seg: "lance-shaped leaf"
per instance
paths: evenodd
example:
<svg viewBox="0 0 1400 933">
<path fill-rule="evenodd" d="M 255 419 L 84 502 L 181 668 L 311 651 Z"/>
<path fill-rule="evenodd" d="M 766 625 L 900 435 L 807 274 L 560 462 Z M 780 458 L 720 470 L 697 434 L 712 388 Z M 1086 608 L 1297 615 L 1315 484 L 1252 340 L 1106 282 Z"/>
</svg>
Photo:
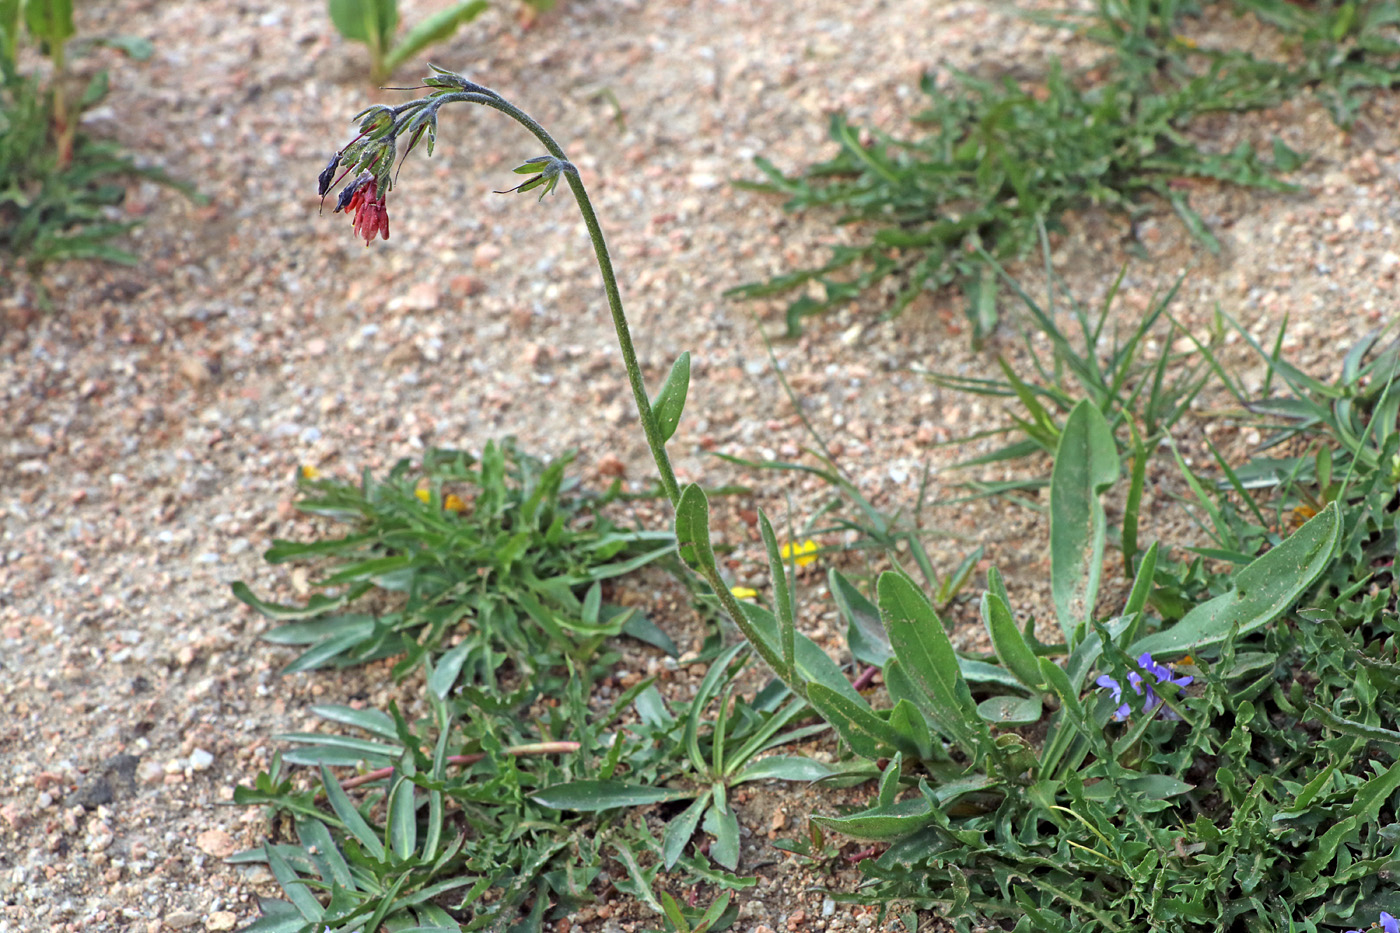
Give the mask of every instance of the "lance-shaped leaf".
<svg viewBox="0 0 1400 933">
<path fill-rule="evenodd" d="M 1052 594 L 1058 618 L 1068 643 L 1073 644 L 1077 630 L 1086 623 L 1093 610 L 1100 580 L 1105 538 L 1105 515 L 1099 497 L 1118 477 L 1119 461 L 1112 433 L 1102 413 L 1086 399 L 1071 410 L 1056 450 L 1050 492 Z"/>
<path fill-rule="evenodd" d="M 690 355 L 688 351 L 682 353 L 675 361 L 653 404 L 653 409 L 663 444 L 673 436 L 680 421 L 687 397 L 690 374 Z"/>
<path fill-rule="evenodd" d="M 981 613 L 995 652 L 1002 665 L 1028 687 L 1039 690 L 1043 684 L 1038 660 L 1017 626 L 1009 608 L 995 587 L 982 596 Z M 989 577 L 993 575 L 1000 577 L 994 567 L 989 573 Z"/>
<path fill-rule="evenodd" d="M 1340 540 L 1342 524 L 1338 503 L 1332 502 L 1286 540 L 1239 571 L 1234 578 L 1234 589 L 1197 606 L 1171 628 L 1140 639 L 1127 652 L 1135 657 L 1145 652 L 1158 658 L 1195 651 L 1223 642 L 1237 625 L 1239 635 L 1245 635 L 1276 619 L 1307 591 L 1332 562 Z"/>
<path fill-rule="evenodd" d="M 990 733 L 978 714 L 968 686 L 959 666 L 959 660 L 933 607 L 913 583 L 900 574 L 887 571 L 878 579 L 877 588 L 879 606 L 895 656 L 904 670 L 931 702 L 927 709 L 934 726 L 954 741 L 970 756 L 976 757 L 991 744 Z"/>
<path fill-rule="evenodd" d="M 675 527 L 678 552 L 686 564 L 701 574 L 718 573 L 710 538 L 708 500 L 699 485 L 691 483 L 684 488 L 676 509 Z"/>
</svg>

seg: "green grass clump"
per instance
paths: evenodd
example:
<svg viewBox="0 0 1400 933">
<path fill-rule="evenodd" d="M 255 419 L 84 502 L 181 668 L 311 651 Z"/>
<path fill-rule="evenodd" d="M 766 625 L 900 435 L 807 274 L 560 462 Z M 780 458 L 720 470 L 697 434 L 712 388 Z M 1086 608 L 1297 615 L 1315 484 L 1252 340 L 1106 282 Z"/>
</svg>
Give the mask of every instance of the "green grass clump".
<svg viewBox="0 0 1400 933">
<path fill-rule="evenodd" d="M 832 246 L 828 262 L 730 290 L 746 299 L 798 292 L 786 310 L 788 335 L 798 334 L 802 321 L 887 284 L 894 293 L 889 314 L 898 314 L 921 293 L 950 285 L 961 287 L 976 335 L 984 335 L 996 324 L 998 281 L 983 254 L 1003 262 L 1021 258 L 1032 248 L 1040 224 L 1056 229 L 1068 211 L 1102 206 L 1136 218 L 1166 203 L 1199 242 L 1214 253 L 1220 245 L 1190 202 L 1184 179 L 1204 179 L 1272 191 L 1293 190 L 1282 178 L 1301 164 L 1303 157 L 1276 139 L 1266 156 L 1244 143 L 1229 151 L 1214 151 L 1190 134 L 1193 123 L 1206 114 L 1268 108 L 1309 87 L 1324 98 L 1338 121 L 1349 124 L 1367 91 L 1400 84 L 1400 8 L 1394 2 L 1298 5 L 1281 2 L 1239 2 L 1281 28 L 1298 61 L 1275 62 L 1240 52 L 1204 50 L 1176 34 L 1187 8 L 1164 0 L 1103 0 L 1090 14 L 1050 18 L 1110 47 L 1104 60 L 1082 74 L 1066 74 L 1056 63 L 1041 81 L 987 80 L 956 71 L 945 88 L 929 75 L 921 83 L 931 105 L 913 121 L 920 132 L 909 136 L 853 126 L 840 113 L 831 118 L 830 136 L 840 149 L 836 156 L 790 176 L 760 156 L 755 162 L 767 180 L 740 185 L 786 196 L 786 210 L 824 209 L 835 213 L 838 224 L 862 225 L 856 243 Z"/>
<path fill-rule="evenodd" d="M 344 536 L 310 542 L 275 541 L 265 558 L 272 564 L 311 558 L 329 565 L 315 585 L 330 592 L 311 596 L 304 605 L 278 605 L 259 599 L 244 582 L 233 584 L 233 595 L 270 619 L 287 622 L 263 636 L 269 642 L 307 647 L 286 671 L 349 666 L 400 655 L 393 674 L 400 679 L 430 659 L 436 664 L 431 686 L 443 693 L 456 681 L 496 688 L 503 673 L 544 678 L 562 654 L 581 662 L 609 660 L 595 656 L 604 638 L 626 632 L 673 651 L 671 641 L 640 614 L 602 603 L 602 583 L 674 552 L 672 535 L 621 528 L 600 512 L 608 497 L 584 493 L 566 473 L 571 456 L 545 464 L 507 442 L 488 443 L 479 459 L 459 450 L 429 450 L 419 472 L 410 461 L 400 461 L 382 481 L 366 472 L 359 486 L 329 479 L 298 478 L 307 496 L 296 504 L 299 510 L 350 525 Z"/>
<path fill-rule="evenodd" d="M 14 0 L 0 5 L 0 259 L 23 259 L 32 270 L 54 261 L 86 258 L 133 265 L 138 258 L 110 242 L 137 224 L 113 218 L 112 213 L 125 197 L 127 181 L 141 177 L 176 189 L 195 201 L 205 201 L 191 186 L 154 167 L 140 165 L 113 143 L 96 140 L 79 129 L 81 114 L 104 99 L 109 89 L 109 73 L 100 69 L 79 89 L 71 86 L 73 79 L 66 66 L 68 56 L 105 44 L 142 61 L 154 53 L 150 42 L 132 36 L 77 37 L 70 0 Z M 20 37 L 27 34 L 53 64 L 49 80 L 19 71 Z M 11 261 L 0 262 L 0 273 L 8 272 Z"/>
</svg>

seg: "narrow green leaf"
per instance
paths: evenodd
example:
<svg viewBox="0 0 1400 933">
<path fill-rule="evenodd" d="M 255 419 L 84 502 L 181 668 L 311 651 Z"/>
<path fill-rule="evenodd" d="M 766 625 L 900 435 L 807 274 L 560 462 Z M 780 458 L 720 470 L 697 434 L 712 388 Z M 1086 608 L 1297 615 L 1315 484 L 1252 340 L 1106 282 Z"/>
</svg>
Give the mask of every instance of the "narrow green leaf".
<svg viewBox="0 0 1400 933">
<path fill-rule="evenodd" d="M 981 614 L 995 653 L 1002 664 L 1024 684 L 1033 689 L 1043 688 L 1038 660 L 1017 626 L 1008 606 L 994 590 L 983 594 L 981 605 Z M 999 580 L 1000 574 L 993 568 L 988 575 L 996 573 Z"/>
<path fill-rule="evenodd" d="M 386 70 L 391 71 L 429 45 L 448 39 L 453 35 L 459 26 L 471 21 L 481 14 L 489 5 L 487 0 L 470 0 L 456 6 L 431 15 L 411 28 L 403 38 L 385 57 Z M 393 36 L 389 30 L 386 35 Z"/>
<path fill-rule="evenodd" d="M 386 833 L 390 848 L 397 857 L 405 860 L 414 856 L 417 846 L 417 825 L 415 799 L 415 785 L 405 776 L 399 776 L 390 793 L 387 809 L 387 819 Z"/>
<path fill-rule="evenodd" d="M 269 868 L 283 890 L 304 920 L 314 923 L 320 920 L 324 912 L 323 908 L 293 867 L 282 857 L 274 847 L 268 846 L 265 849 Z"/>
<path fill-rule="evenodd" d="M 1105 516 L 1099 496 L 1118 478 L 1119 464 L 1114 438 L 1102 413 L 1089 400 L 1083 400 L 1070 412 L 1057 448 L 1052 472 L 1050 500 L 1051 580 L 1053 601 L 1067 643 L 1073 645 L 1077 633 L 1093 612 L 1101 574 L 1105 534 Z"/>
<path fill-rule="evenodd" d="M 780 655 L 789 680 L 793 674 L 795 661 L 795 618 L 790 586 L 780 553 L 777 539 L 770 522 L 761 509 L 758 514 L 761 533 L 767 555 L 773 588 L 773 599 L 779 632 Z"/>
<path fill-rule="evenodd" d="M 688 351 L 682 353 L 675 361 L 653 404 L 653 410 L 663 443 L 669 440 L 674 434 L 679 424 L 687 398 L 690 373 L 690 355 Z"/>
<path fill-rule="evenodd" d="M 322 764 L 320 770 L 323 786 L 332 808 L 350 834 L 372 858 L 382 862 L 385 857 L 385 851 L 378 837 L 357 810 L 337 779 L 331 773 L 326 765 Z"/>
<path fill-rule="evenodd" d="M 652 787 L 613 781 L 580 780 L 552 786 L 531 795 L 531 799 L 551 808 L 584 812 L 594 812 L 621 807 L 643 806 L 661 802 L 690 798 L 696 795 L 695 789 Z"/>
</svg>

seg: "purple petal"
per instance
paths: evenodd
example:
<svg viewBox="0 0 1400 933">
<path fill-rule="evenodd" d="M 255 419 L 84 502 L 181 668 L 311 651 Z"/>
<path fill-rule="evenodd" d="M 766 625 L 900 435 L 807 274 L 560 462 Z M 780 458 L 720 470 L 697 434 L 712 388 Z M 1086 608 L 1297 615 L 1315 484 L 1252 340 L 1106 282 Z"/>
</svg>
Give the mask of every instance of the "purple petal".
<svg viewBox="0 0 1400 933">
<path fill-rule="evenodd" d="M 1382 911 L 1380 915 L 1380 923 L 1385 933 L 1400 933 L 1400 921 L 1387 912 Z"/>
</svg>

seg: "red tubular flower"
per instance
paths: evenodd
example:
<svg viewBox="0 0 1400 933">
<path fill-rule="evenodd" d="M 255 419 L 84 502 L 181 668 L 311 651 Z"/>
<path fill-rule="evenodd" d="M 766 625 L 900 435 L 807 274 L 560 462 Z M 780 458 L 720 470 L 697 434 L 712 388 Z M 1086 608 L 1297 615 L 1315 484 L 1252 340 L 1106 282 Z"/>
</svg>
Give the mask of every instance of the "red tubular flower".
<svg viewBox="0 0 1400 933">
<path fill-rule="evenodd" d="M 367 247 L 377 235 L 389 240 L 389 225 L 386 200 L 387 192 L 381 195 L 378 191 L 377 180 L 372 176 L 362 176 L 350 185 L 341 195 L 336 211 L 344 209 L 354 213 L 354 228 L 356 235 L 364 238 Z"/>
</svg>

